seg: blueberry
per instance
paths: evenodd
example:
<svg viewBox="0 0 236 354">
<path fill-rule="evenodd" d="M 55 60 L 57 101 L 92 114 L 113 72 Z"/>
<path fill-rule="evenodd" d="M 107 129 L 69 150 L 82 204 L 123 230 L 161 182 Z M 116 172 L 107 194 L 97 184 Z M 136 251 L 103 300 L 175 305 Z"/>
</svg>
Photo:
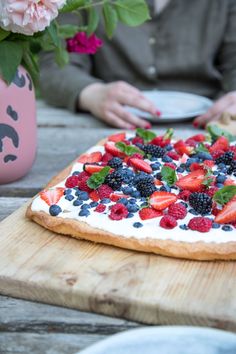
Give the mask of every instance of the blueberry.
<svg viewBox="0 0 236 354">
<path fill-rule="evenodd" d="M 90 205 L 92 208 L 96 207 L 99 203 L 94 201 L 90 203 Z"/>
<path fill-rule="evenodd" d="M 101 204 L 108 204 L 112 201 L 108 198 L 104 198 L 101 200 Z"/>
<path fill-rule="evenodd" d="M 162 161 L 165 162 L 171 162 L 174 160 L 172 158 L 166 155 L 164 157 L 163 155 Z"/>
<path fill-rule="evenodd" d="M 220 183 L 223 184 L 225 182 L 226 178 L 226 176 L 224 175 L 218 175 L 216 179 L 216 183 Z"/>
<path fill-rule="evenodd" d="M 162 176 L 160 172 L 158 172 L 155 176 L 156 179 L 161 180 L 162 178 Z"/>
<path fill-rule="evenodd" d="M 183 225 L 179 225 L 179 228 L 183 230 L 188 230 L 189 229 L 187 225 L 185 224 L 181 224 Z"/>
<path fill-rule="evenodd" d="M 224 184 L 220 183 L 216 183 L 216 187 L 219 188 L 223 188 L 224 186 Z"/>
<path fill-rule="evenodd" d="M 54 204 L 50 206 L 49 211 L 50 215 L 53 216 L 57 216 L 61 211 L 62 213 L 62 210 L 60 206 Z"/>
<path fill-rule="evenodd" d="M 155 163 L 150 165 L 153 171 L 159 170 L 160 168 L 160 164 L 159 163 Z"/>
<path fill-rule="evenodd" d="M 64 194 L 64 195 L 68 195 L 72 193 L 72 189 L 68 188 L 69 189 L 65 189 Z"/>
<path fill-rule="evenodd" d="M 140 198 L 140 192 L 135 190 L 133 192 L 132 190 L 131 196 L 135 198 Z"/>
<path fill-rule="evenodd" d="M 143 202 L 141 205 L 142 209 L 144 207 L 148 207 L 148 203 L 147 202 Z"/>
<path fill-rule="evenodd" d="M 170 188 L 167 184 L 166 186 L 161 186 L 160 191 L 162 191 L 171 192 L 171 186 Z"/>
<path fill-rule="evenodd" d="M 213 174 L 213 175 L 217 176 L 218 175 L 218 171 L 214 171 Z"/>
<path fill-rule="evenodd" d="M 222 228 L 222 230 L 227 231 L 233 231 L 233 227 L 232 227 L 229 225 L 224 225 Z"/>
<path fill-rule="evenodd" d="M 128 204 L 127 207 L 128 211 L 133 213 L 138 211 L 139 209 L 139 207 L 135 204 Z"/>
<path fill-rule="evenodd" d="M 79 199 L 85 201 L 89 199 L 89 196 L 87 192 L 80 192 L 80 194 L 78 196 Z"/>
<path fill-rule="evenodd" d="M 212 155 L 206 152 L 200 152 L 198 153 L 194 156 L 202 160 L 213 160 L 212 156 L 210 156 Z"/>
<path fill-rule="evenodd" d="M 182 173 L 184 172 L 184 168 L 180 167 L 179 166 L 176 170 L 177 172 Z"/>
<path fill-rule="evenodd" d="M 121 198 L 117 201 L 120 203 L 124 205 L 127 205 L 128 204 L 128 200 L 125 198 Z"/>
<path fill-rule="evenodd" d="M 86 207 L 85 209 L 81 209 L 80 213 L 79 211 L 79 216 L 83 216 L 88 217 L 86 216 L 90 215 L 90 213 L 88 209 Z"/>
<path fill-rule="evenodd" d="M 81 190 L 77 189 L 76 188 L 75 196 L 79 196 L 82 192 Z"/>
<path fill-rule="evenodd" d="M 220 163 L 219 165 L 218 163 L 218 169 L 221 170 L 226 168 L 226 165 L 224 163 Z"/>
<path fill-rule="evenodd" d="M 212 225 L 212 228 L 216 229 L 220 228 L 221 225 L 217 223 L 214 222 Z"/>
<path fill-rule="evenodd" d="M 83 201 L 78 199 L 76 199 L 73 203 L 74 206 L 79 206 L 83 204 Z"/>
<path fill-rule="evenodd" d="M 87 209 L 91 208 L 90 204 L 88 204 L 84 203 L 81 207 L 81 209 Z"/>
<path fill-rule="evenodd" d="M 65 199 L 69 201 L 72 201 L 74 198 L 74 196 L 70 194 L 69 194 L 65 196 Z"/>
<path fill-rule="evenodd" d="M 132 187 L 126 186 L 127 187 L 123 187 L 122 190 L 124 194 L 129 195 L 131 194 L 133 190 Z"/>
<path fill-rule="evenodd" d="M 136 199 L 134 198 L 132 198 L 128 200 L 129 204 L 135 204 L 136 203 Z"/>
<path fill-rule="evenodd" d="M 144 202 L 146 202 L 146 197 L 142 197 L 140 200 Z"/>
<path fill-rule="evenodd" d="M 199 162 L 198 161 L 198 159 L 196 158 L 189 158 L 186 162 L 186 166 L 188 167 L 193 163 Z"/>
<path fill-rule="evenodd" d="M 194 215 L 198 215 L 198 213 L 193 209 L 189 209 L 189 212 Z"/>
<path fill-rule="evenodd" d="M 153 161 L 157 161 L 157 158 L 152 156 L 150 159 L 150 161 L 155 162 Z"/>
<path fill-rule="evenodd" d="M 165 147 L 165 148 L 167 151 L 171 151 L 173 148 L 174 147 L 170 144 L 167 144 Z"/>
<path fill-rule="evenodd" d="M 143 224 L 139 222 L 135 222 L 133 225 L 133 227 L 138 228 L 144 227 L 143 226 Z"/>
<path fill-rule="evenodd" d="M 74 175 L 78 175 L 82 172 L 78 171 L 74 171 L 72 174 L 74 177 Z"/>
<path fill-rule="evenodd" d="M 127 218 L 131 218 L 135 215 L 133 213 L 128 213 Z"/>
</svg>

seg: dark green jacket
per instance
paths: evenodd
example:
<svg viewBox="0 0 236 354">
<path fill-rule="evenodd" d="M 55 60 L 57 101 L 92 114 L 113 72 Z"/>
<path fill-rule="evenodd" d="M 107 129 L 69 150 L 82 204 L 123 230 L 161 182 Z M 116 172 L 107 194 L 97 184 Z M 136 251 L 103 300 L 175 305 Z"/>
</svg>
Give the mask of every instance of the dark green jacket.
<svg viewBox="0 0 236 354">
<path fill-rule="evenodd" d="M 104 46 L 93 56 L 70 54 L 70 64 L 61 69 L 55 64 L 51 54 L 44 54 L 41 64 L 41 85 L 42 93 L 46 100 L 53 105 L 65 107 L 73 111 L 77 109 L 78 96 L 83 88 L 96 81 L 110 82 L 118 80 L 124 80 L 142 89 L 180 90 L 199 94 L 214 98 L 225 92 L 236 90 L 236 0 L 171 0 L 161 14 L 152 17 L 152 20 L 136 28 L 130 28 L 120 24 L 112 40 L 108 40 L 100 27 L 96 34 L 104 40 Z M 74 22 L 78 20 L 70 15 L 63 18 L 63 22 Z"/>
</svg>

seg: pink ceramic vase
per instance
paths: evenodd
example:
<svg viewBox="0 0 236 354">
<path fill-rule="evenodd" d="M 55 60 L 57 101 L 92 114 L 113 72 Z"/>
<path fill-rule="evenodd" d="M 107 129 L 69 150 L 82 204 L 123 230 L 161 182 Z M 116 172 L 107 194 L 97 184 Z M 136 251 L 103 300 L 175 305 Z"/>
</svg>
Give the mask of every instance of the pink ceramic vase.
<svg viewBox="0 0 236 354">
<path fill-rule="evenodd" d="M 35 159 L 36 147 L 36 115 L 35 96 L 33 84 L 30 76 L 26 70 L 22 67 L 19 67 L 13 81 L 8 87 L 0 77 L 0 184 L 8 183 L 18 179 L 25 175 L 30 169 Z"/>
</svg>

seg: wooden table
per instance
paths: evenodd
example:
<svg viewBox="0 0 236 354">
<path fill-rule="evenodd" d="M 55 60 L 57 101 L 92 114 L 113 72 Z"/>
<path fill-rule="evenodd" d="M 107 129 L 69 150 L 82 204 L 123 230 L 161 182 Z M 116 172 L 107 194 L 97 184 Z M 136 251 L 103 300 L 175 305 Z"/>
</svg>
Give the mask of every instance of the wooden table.
<svg viewBox="0 0 236 354">
<path fill-rule="evenodd" d="M 78 311 L 46 305 L 0 296 L 0 354 L 25 353 L 46 354 L 67 354 L 74 353 L 109 335 L 125 330 L 141 326 L 136 323 Z M 75 115 L 66 111 L 49 107 L 40 101 L 38 105 L 38 154 L 34 165 L 29 174 L 22 179 L 10 184 L 0 186 L 0 220 L 4 219 L 42 188 L 49 180 L 53 176 L 66 166 L 78 155 L 102 138 L 117 131 L 108 127 L 89 115 Z M 198 132 L 190 123 L 170 124 L 175 129 L 178 136 L 184 138 Z M 167 125 L 156 125 L 154 129 L 161 133 L 166 130 Z"/>
</svg>

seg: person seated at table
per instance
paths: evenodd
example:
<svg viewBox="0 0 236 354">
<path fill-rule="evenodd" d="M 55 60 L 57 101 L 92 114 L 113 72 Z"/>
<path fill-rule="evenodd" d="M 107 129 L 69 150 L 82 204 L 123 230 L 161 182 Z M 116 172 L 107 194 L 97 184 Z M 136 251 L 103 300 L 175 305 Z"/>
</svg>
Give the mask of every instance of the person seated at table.
<svg viewBox="0 0 236 354">
<path fill-rule="evenodd" d="M 154 115 L 159 115 L 158 108 L 143 96 L 141 90 L 159 89 L 164 90 L 176 90 L 203 95 L 216 100 L 213 106 L 203 115 L 196 118 L 193 123 L 195 127 L 202 126 L 211 121 L 217 120 L 224 111 L 236 115 L 236 0 L 157 0 L 148 2 L 152 19 L 139 27 L 131 28 L 120 24 L 117 29 L 112 40 L 107 39 L 101 26 L 96 33 L 105 42 L 95 55 L 75 54 L 70 54 L 70 63 L 63 68 L 58 68 L 50 53 L 45 54 L 42 60 L 41 71 L 41 82 L 42 94 L 49 103 L 56 106 L 65 107 L 73 111 L 88 111 L 108 124 L 119 128 L 150 127 L 148 122 L 125 110 L 124 105 L 133 106 Z M 67 23 L 77 23 L 78 17 L 64 16 L 63 21 Z"/>
</svg>

